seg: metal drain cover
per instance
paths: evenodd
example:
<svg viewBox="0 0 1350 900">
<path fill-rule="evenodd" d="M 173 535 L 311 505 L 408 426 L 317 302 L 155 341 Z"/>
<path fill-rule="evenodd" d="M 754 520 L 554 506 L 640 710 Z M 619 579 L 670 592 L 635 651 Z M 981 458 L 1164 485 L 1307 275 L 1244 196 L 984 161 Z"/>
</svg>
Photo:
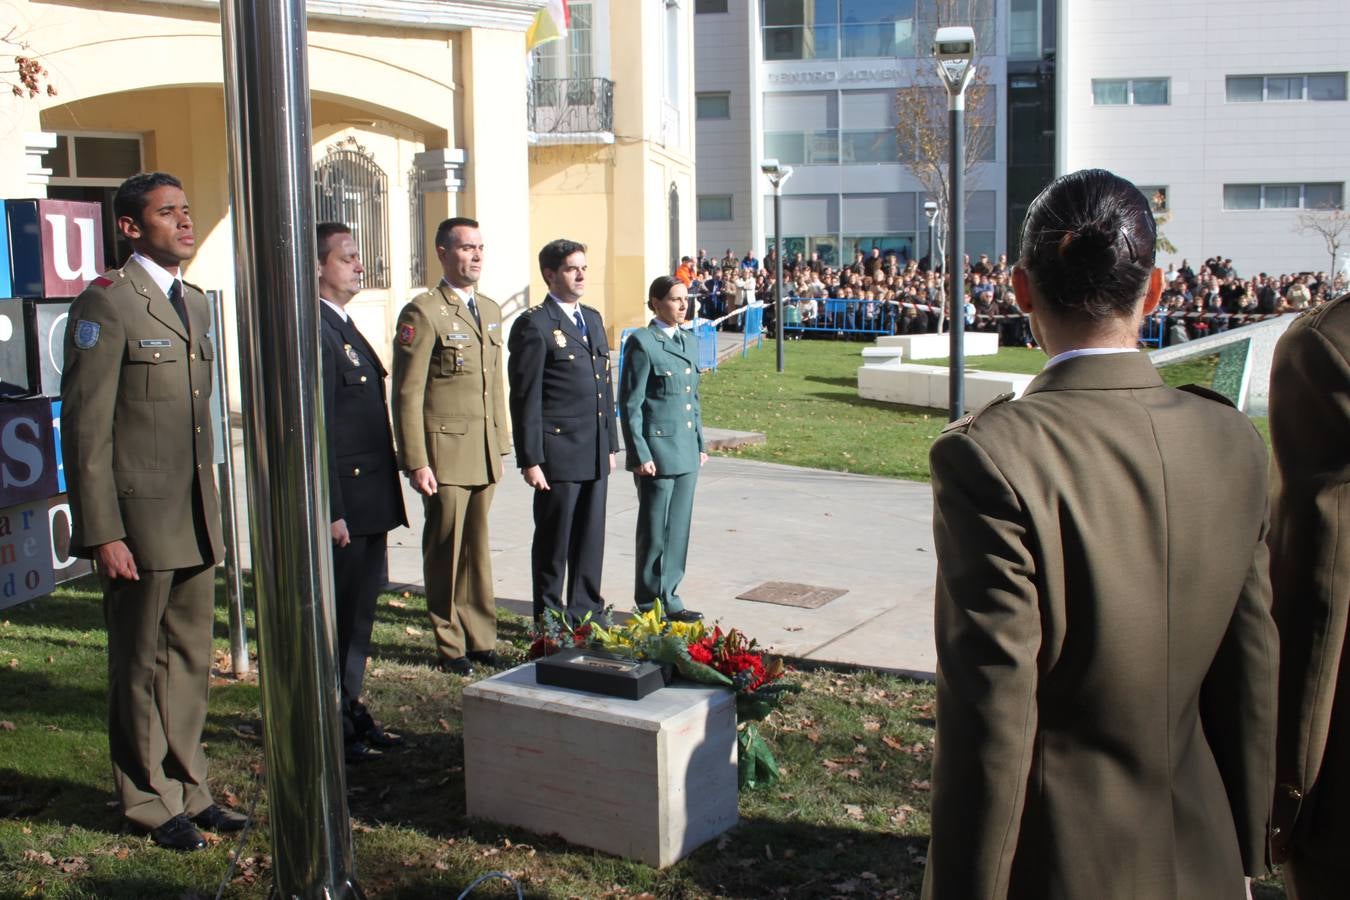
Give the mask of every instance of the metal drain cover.
<svg viewBox="0 0 1350 900">
<path fill-rule="evenodd" d="M 770 581 L 737 595 L 737 599 L 810 609 L 816 609 L 846 594 L 846 590 L 795 583 Z"/>
</svg>

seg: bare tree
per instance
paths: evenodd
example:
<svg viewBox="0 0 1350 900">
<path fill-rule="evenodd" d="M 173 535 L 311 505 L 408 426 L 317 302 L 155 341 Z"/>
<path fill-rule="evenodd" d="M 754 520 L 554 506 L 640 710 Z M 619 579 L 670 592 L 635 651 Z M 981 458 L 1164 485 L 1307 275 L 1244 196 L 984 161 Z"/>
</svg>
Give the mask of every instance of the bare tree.
<svg viewBox="0 0 1350 900">
<path fill-rule="evenodd" d="M 0 38 L 0 56 L 7 56 L 13 52 L 13 68 L 0 68 L 0 88 L 9 87 L 14 96 L 31 98 L 43 93 L 54 97 L 58 91 L 47 81 L 49 74 L 16 26 L 11 26 Z"/>
<path fill-rule="evenodd" d="M 1311 233 L 1321 237 L 1331 258 L 1328 274 L 1334 278 L 1337 272 L 1336 265 L 1341 249 L 1350 243 L 1350 214 L 1342 207 L 1327 207 L 1319 209 L 1305 211 L 1299 215 L 1295 225 L 1295 231 L 1301 234 Z"/>
<path fill-rule="evenodd" d="M 927 43 L 917 48 L 919 57 L 913 85 L 898 90 L 895 103 L 898 159 L 937 204 L 941 223 L 949 223 L 952 204 L 950 185 L 950 143 L 948 109 L 948 95 L 937 74 Z M 979 187 L 975 164 L 990 161 L 997 118 L 996 91 L 988 82 L 988 69 L 978 51 L 989 51 L 978 39 L 980 21 L 991 21 L 994 12 L 991 0 L 920 0 L 916 5 L 919 41 L 929 41 L 937 28 L 955 24 L 977 26 L 977 54 L 972 62 L 975 72 L 966 93 L 964 165 L 966 198 Z M 929 247 L 929 259 L 935 268 L 946 254 L 945 226 L 937 230 L 936 247 Z"/>
</svg>

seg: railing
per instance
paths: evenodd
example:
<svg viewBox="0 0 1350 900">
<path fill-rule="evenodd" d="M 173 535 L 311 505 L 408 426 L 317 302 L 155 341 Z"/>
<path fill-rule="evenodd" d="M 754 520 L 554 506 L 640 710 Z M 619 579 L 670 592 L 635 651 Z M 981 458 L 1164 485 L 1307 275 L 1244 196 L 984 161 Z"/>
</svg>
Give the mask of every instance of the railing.
<svg viewBox="0 0 1350 900">
<path fill-rule="evenodd" d="M 537 134 L 576 134 L 613 132 L 613 81 L 603 78 L 535 79 L 530 80 L 527 86 L 527 106 L 529 130 Z"/>
</svg>

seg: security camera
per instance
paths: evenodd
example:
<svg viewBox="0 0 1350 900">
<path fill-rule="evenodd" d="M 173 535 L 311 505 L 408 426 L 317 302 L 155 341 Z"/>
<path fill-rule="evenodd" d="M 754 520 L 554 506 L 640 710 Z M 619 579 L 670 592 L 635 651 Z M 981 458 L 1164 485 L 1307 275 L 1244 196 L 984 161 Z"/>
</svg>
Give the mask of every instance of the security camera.
<svg viewBox="0 0 1350 900">
<path fill-rule="evenodd" d="M 760 165 L 761 172 L 766 175 L 773 175 L 778 173 L 780 169 L 779 163 L 776 158 L 769 158 L 762 161 Z"/>
<path fill-rule="evenodd" d="M 953 60 L 964 60 L 968 61 L 974 56 L 975 42 L 975 37 L 973 28 L 969 26 L 950 26 L 937 29 L 934 39 L 934 52 L 940 61 Z"/>
</svg>

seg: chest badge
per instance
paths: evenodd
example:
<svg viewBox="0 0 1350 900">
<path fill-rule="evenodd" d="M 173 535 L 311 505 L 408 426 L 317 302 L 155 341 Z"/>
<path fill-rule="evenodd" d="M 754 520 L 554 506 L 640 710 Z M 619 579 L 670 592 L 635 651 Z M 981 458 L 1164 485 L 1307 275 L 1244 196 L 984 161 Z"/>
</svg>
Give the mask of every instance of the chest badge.
<svg viewBox="0 0 1350 900">
<path fill-rule="evenodd" d="M 450 314 L 448 308 L 444 305 L 440 305 L 440 315 L 448 317 Z"/>
<path fill-rule="evenodd" d="M 559 348 L 565 348 L 567 345 L 567 339 L 563 332 L 559 329 L 555 329 L 553 332 L 554 341 Z"/>
<path fill-rule="evenodd" d="M 351 361 L 353 365 L 358 367 L 363 363 L 351 344 L 344 344 L 344 350 L 349 360 Z"/>
</svg>

